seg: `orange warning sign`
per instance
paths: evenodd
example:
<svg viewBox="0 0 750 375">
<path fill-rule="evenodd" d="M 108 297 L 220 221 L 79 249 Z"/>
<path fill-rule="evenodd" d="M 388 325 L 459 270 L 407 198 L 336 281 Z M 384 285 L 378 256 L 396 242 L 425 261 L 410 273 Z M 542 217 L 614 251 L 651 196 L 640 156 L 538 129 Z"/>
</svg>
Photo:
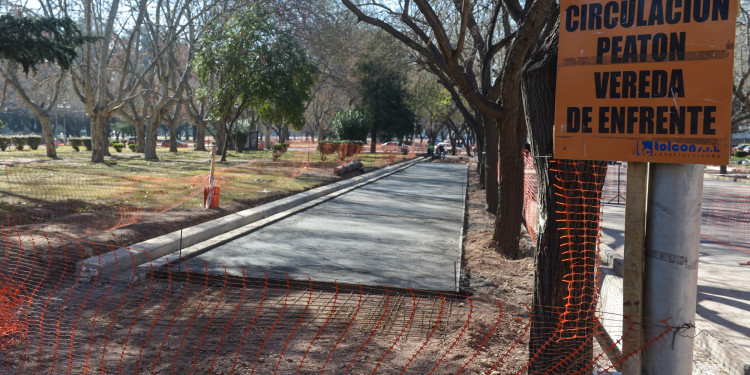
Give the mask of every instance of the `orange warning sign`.
<svg viewBox="0 0 750 375">
<path fill-rule="evenodd" d="M 617 0 L 593 2 L 580 0 L 561 0 L 560 36 L 556 100 L 554 157 L 560 159 L 604 160 L 704 164 L 727 164 L 730 154 L 732 78 L 737 0 Z"/>
</svg>

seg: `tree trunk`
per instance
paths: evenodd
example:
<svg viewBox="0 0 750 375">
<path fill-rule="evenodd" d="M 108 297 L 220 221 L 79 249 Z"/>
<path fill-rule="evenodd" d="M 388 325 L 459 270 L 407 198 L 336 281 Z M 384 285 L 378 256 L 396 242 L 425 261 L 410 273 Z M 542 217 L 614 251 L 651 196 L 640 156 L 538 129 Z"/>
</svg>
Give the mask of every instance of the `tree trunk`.
<svg viewBox="0 0 750 375">
<path fill-rule="evenodd" d="M 103 150 L 104 156 L 112 156 L 109 150 L 110 142 L 110 137 L 109 139 L 110 131 L 110 118 L 108 115 L 105 119 L 104 124 L 104 132 L 101 133 L 101 141 L 103 146 Z"/>
<path fill-rule="evenodd" d="M 217 147 L 217 152 L 223 155 L 225 146 L 226 137 L 225 120 L 220 120 L 216 125 L 216 135 L 215 140 Z"/>
<path fill-rule="evenodd" d="M 106 127 L 106 122 L 109 118 L 99 111 L 93 111 L 93 114 L 90 114 L 91 138 L 92 144 L 92 150 L 91 161 L 95 163 L 100 163 L 104 162 L 106 144 L 104 143 L 104 139 Z"/>
<path fill-rule="evenodd" d="M 475 153 L 477 158 L 477 168 L 479 175 L 479 189 L 486 189 L 485 181 L 486 175 L 485 162 L 485 149 L 484 130 L 482 127 L 478 127 L 476 135 L 476 140 L 475 144 L 477 148 Z"/>
<path fill-rule="evenodd" d="M 177 130 L 180 117 L 181 109 L 182 109 L 181 105 L 177 105 L 175 108 L 173 113 L 169 116 L 167 116 L 169 132 L 170 140 L 170 152 L 177 153 Z M 165 111 L 171 106 L 166 104 Z"/>
<path fill-rule="evenodd" d="M 15 69 L 17 69 L 17 64 L 10 62 L 5 75 L 5 83 L 10 85 L 17 95 L 20 100 L 33 112 L 40 122 L 44 136 L 45 145 L 47 157 L 55 159 L 57 158 L 54 135 L 49 115 L 49 111 L 54 108 L 59 96 L 58 95 L 62 89 L 60 88 L 65 77 L 64 72 L 57 80 L 50 97 L 46 99 L 50 102 L 38 104 L 33 101 L 22 88 L 20 83 L 15 73 Z M 3 94 L 3 102 L 5 99 L 5 91 Z"/>
<path fill-rule="evenodd" d="M 465 137 L 462 135 L 460 135 L 463 145 L 465 151 L 468 157 L 472 157 L 473 155 L 470 148 L 469 141 L 470 137 L 468 135 Z"/>
<path fill-rule="evenodd" d="M 457 154 L 456 151 L 456 138 L 458 137 L 458 133 L 454 131 L 448 133 L 451 135 L 449 137 L 449 141 L 451 145 L 451 155 L 455 156 Z"/>
<path fill-rule="evenodd" d="M 231 125 L 227 132 L 225 132 L 222 143 L 223 147 L 222 156 L 220 161 L 222 162 L 226 162 L 227 152 L 229 148 L 229 143 L 231 136 Z"/>
<path fill-rule="evenodd" d="M 205 144 L 206 122 L 201 120 L 198 123 L 195 128 L 195 132 L 194 137 L 195 144 L 194 149 L 197 151 L 206 151 Z"/>
<path fill-rule="evenodd" d="M 599 226 L 599 205 L 606 168 L 606 162 L 579 161 L 575 163 L 568 161 L 551 161 L 553 146 L 554 101 L 557 66 L 557 34 L 556 31 L 532 57 L 524 69 L 523 96 L 532 153 L 537 173 L 539 191 L 540 213 L 535 258 L 536 267 L 531 329 L 529 350 L 532 361 L 529 368 L 529 374 L 554 373 L 581 373 L 589 370 L 593 354 L 591 340 L 596 325 L 595 308 L 596 245 Z M 559 204 L 555 193 L 567 195 L 565 207 Z M 563 228 L 573 236 L 561 237 Z M 562 185 L 564 190 L 555 189 L 553 184 Z M 550 170 L 550 163 L 555 163 L 555 169 L 560 172 Z M 578 178 L 558 178 L 561 174 Z M 578 220 L 566 220 L 572 217 Z"/>
<path fill-rule="evenodd" d="M 145 143 L 145 136 L 143 127 L 143 123 L 138 119 L 134 119 L 134 121 L 130 122 L 135 130 L 136 134 L 136 152 L 140 153 L 144 153 L 145 151 L 144 147 Z"/>
<path fill-rule="evenodd" d="M 371 140 L 370 153 L 374 154 L 375 152 L 376 154 L 377 135 L 377 132 L 375 128 L 373 127 L 371 134 Z"/>
<path fill-rule="evenodd" d="M 264 149 L 269 151 L 272 147 L 271 142 L 271 133 L 272 131 L 270 123 L 265 123 L 264 130 L 265 134 Z"/>
<path fill-rule="evenodd" d="M 279 143 L 287 143 L 289 135 L 288 134 L 289 132 L 288 125 L 283 125 L 283 124 L 279 127 L 281 128 L 280 135 Z"/>
<path fill-rule="evenodd" d="M 57 159 L 54 135 L 52 130 L 51 121 L 48 113 L 44 112 L 37 115 L 42 127 L 44 135 L 45 141 L 46 155 L 50 158 Z"/>
<path fill-rule="evenodd" d="M 147 131 L 144 150 L 145 151 L 144 158 L 146 160 L 159 160 L 156 151 L 156 143 L 158 127 L 160 119 L 153 115 L 151 116 L 150 121 L 147 127 Z"/>
<path fill-rule="evenodd" d="M 487 209 L 490 213 L 497 215 L 499 187 L 498 184 L 498 159 L 499 155 L 498 144 L 498 130 L 494 118 L 488 115 L 483 115 L 483 126 L 485 130 L 485 145 L 484 152 L 485 178 L 484 180 Z"/>
<path fill-rule="evenodd" d="M 175 127 L 173 123 L 169 128 L 170 134 L 170 148 L 169 152 L 176 153 L 177 153 L 177 136 L 176 125 Z"/>
<path fill-rule="evenodd" d="M 499 163 L 500 171 L 499 193 L 493 239 L 497 245 L 500 252 L 507 257 L 513 259 L 518 259 L 520 255 L 519 243 L 521 230 L 524 195 L 524 160 L 522 155 L 523 147 L 519 138 L 525 139 L 526 129 L 520 126 L 515 126 L 517 133 L 504 132 L 500 140 L 500 147 L 502 151 L 502 156 Z M 518 121 L 519 125 L 523 119 L 519 117 Z"/>
</svg>

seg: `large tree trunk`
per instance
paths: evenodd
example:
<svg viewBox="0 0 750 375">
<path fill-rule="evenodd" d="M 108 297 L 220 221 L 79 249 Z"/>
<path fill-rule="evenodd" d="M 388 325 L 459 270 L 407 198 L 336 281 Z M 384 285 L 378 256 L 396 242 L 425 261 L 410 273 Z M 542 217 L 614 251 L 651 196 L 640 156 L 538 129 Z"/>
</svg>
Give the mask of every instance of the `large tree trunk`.
<svg viewBox="0 0 750 375">
<path fill-rule="evenodd" d="M 156 152 L 156 144 L 157 134 L 159 123 L 160 118 L 157 118 L 155 114 L 150 119 L 147 127 L 147 131 L 144 152 L 145 150 L 144 159 L 147 160 L 159 160 Z"/>
<path fill-rule="evenodd" d="M 457 132 L 453 131 L 449 131 L 449 135 L 450 135 L 449 139 L 451 146 L 451 155 L 455 156 L 457 154 L 456 151 L 456 137 L 457 139 L 459 135 Z"/>
<path fill-rule="evenodd" d="M 463 135 L 459 135 L 463 144 L 464 149 L 468 157 L 472 157 L 473 155 L 469 146 L 470 136 L 468 135 L 464 137 Z"/>
<path fill-rule="evenodd" d="M 50 158 L 57 159 L 54 134 L 52 130 L 51 121 L 48 113 L 44 112 L 45 113 L 36 114 L 41 124 L 43 130 L 45 141 L 46 155 Z"/>
<path fill-rule="evenodd" d="M 532 152 L 536 169 L 539 189 L 540 215 L 535 257 L 536 268 L 529 350 L 532 361 L 529 368 L 529 374 L 556 373 L 582 373 L 590 370 L 592 355 L 592 338 L 596 324 L 595 303 L 596 248 L 599 225 L 599 205 L 606 167 L 606 162 L 591 162 L 551 161 L 553 146 L 554 101 L 557 66 L 557 32 L 555 32 L 531 58 L 524 71 L 523 96 Z M 556 193 L 565 195 L 566 206 L 559 204 Z M 563 242 L 561 230 L 567 231 Z M 561 186 L 564 190 L 556 189 L 553 185 Z M 549 168 L 554 163 L 555 172 Z"/>
<path fill-rule="evenodd" d="M 206 122 L 201 120 L 196 124 L 194 138 L 195 144 L 194 149 L 197 151 L 206 151 L 205 146 L 205 142 L 206 126 L 207 126 Z"/>
<path fill-rule="evenodd" d="M 500 252 L 507 257 L 513 259 L 518 259 L 520 255 L 519 243 L 521 230 L 524 195 L 524 160 L 522 154 L 524 141 L 526 137 L 525 127 L 517 125 L 500 136 L 500 146 L 502 154 L 499 165 L 500 173 L 499 193 L 493 239 L 497 245 Z M 519 116 L 517 124 L 522 124 L 523 119 Z M 514 135 L 513 130 L 517 130 Z"/>
<path fill-rule="evenodd" d="M 498 130 L 494 118 L 488 115 L 482 115 L 485 132 L 484 162 L 485 168 L 485 176 L 484 180 L 487 209 L 490 213 L 497 215 L 499 194 L 498 177 L 498 159 L 499 155 L 498 144 Z"/>
<path fill-rule="evenodd" d="M 170 147 L 169 152 L 176 153 L 177 153 L 177 132 L 170 128 Z"/>
<path fill-rule="evenodd" d="M 493 237 L 500 251 L 512 258 L 516 258 L 520 255 L 519 240 L 522 217 L 523 183 L 523 161 L 522 154 L 523 146 L 526 142 L 526 128 L 523 124 L 524 111 L 521 96 L 521 85 L 523 69 L 532 49 L 545 27 L 550 15 L 555 13 L 555 0 L 534 0 L 525 12 L 526 14 L 506 55 L 500 80 L 498 101 L 502 103 L 502 113 L 495 115 L 498 122 L 498 130 L 501 137 L 501 187 L 499 201 L 500 205 L 495 223 L 495 232 Z M 489 140 L 491 134 L 485 134 Z"/>
<path fill-rule="evenodd" d="M 104 126 L 104 131 L 101 135 L 102 139 L 101 141 L 103 145 L 103 150 L 104 156 L 107 156 L 111 157 L 112 156 L 109 150 L 110 143 L 110 118 L 109 116 L 105 119 Z"/>
<path fill-rule="evenodd" d="M 178 103 L 176 107 L 169 119 L 170 146 L 170 152 L 177 153 L 177 130 L 181 112 L 182 106 Z"/>
<path fill-rule="evenodd" d="M 92 152 L 91 161 L 95 163 L 100 163 L 104 162 L 105 150 L 108 146 L 105 142 L 106 134 L 106 125 L 108 118 L 105 114 L 100 111 L 93 111 L 93 114 L 90 114 L 91 138 L 92 142 Z"/>
</svg>

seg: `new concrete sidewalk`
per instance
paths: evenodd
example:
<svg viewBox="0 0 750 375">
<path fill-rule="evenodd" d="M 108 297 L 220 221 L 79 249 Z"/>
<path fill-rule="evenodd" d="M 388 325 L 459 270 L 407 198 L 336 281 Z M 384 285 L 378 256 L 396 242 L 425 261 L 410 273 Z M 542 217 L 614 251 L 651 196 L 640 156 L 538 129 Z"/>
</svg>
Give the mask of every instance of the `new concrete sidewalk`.
<svg viewBox="0 0 750 375">
<path fill-rule="evenodd" d="M 191 272 L 204 272 L 247 276 L 284 278 L 288 275 L 290 279 L 340 283 L 457 292 L 460 272 L 461 246 L 466 190 L 467 164 L 421 163 L 372 183 L 363 186 L 216 247 L 201 251 L 186 260 Z"/>
<path fill-rule="evenodd" d="M 698 350 L 702 350 L 728 374 L 750 375 L 750 295 L 750 267 L 737 265 L 741 262 L 746 262 L 748 258 L 747 254 L 704 240 L 701 243 L 699 263 L 697 309 L 695 343 Z M 602 292 L 603 310 L 616 316 L 622 314 L 621 298 L 622 288 L 622 259 L 624 251 L 624 229 L 625 205 L 606 204 L 603 208 L 603 220 L 601 234 L 602 247 L 601 256 L 604 267 L 602 275 L 604 286 Z M 621 322 L 611 320 L 607 330 L 618 339 L 621 334 Z M 620 293 L 618 310 L 618 300 L 616 293 Z"/>
<path fill-rule="evenodd" d="M 164 261 L 162 257 L 199 245 L 204 247 L 207 242 L 218 244 L 226 241 L 312 206 L 343 192 L 371 182 L 388 175 L 409 167 L 415 163 L 423 162 L 424 158 L 419 158 L 389 166 L 365 174 L 310 190 L 210 221 L 154 238 L 110 252 L 88 258 L 78 263 L 79 274 L 82 279 L 115 278 L 129 279 L 133 274 L 135 268 L 143 265 L 147 268 L 155 267 L 157 260 Z"/>
</svg>

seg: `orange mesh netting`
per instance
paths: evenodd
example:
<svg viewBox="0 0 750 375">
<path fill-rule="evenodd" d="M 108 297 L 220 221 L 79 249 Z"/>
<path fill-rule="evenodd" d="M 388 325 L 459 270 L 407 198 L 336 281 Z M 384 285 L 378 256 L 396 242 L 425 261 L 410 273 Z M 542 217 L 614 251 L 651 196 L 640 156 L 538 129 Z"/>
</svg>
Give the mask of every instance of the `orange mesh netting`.
<svg viewBox="0 0 750 375">
<path fill-rule="evenodd" d="M 522 374 L 549 356 L 542 352 L 552 349 L 558 362 L 543 362 L 546 373 L 555 374 L 577 361 L 581 374 L 598 369 L 616 368 L 627 354 L 616 357 L 619 336 L 585 353 L 603 333 L 600 321 L 622 321 L 622 315 L 597 313 L 598 239 L 601 184 L 589 184 L 591 178 L 572 168 L 560 169 L 555 185 L 559 208 L 562 266 L 574 271 L 564 276 L 565 307 L 557 312 L 553 337 L 532 337 L 532 326 L 548 324 L 532 313 L 532 306 L 509 304 L 499 298 L 479 298 L 457 294 L 290 279 L 287 274 L 246 275 L 246 270 L 220 265 L 185 261 L 176 256 L 166 263 L 146 262 L 138 273 L 120 272 L 106 278 L 78 273 L 80 261 L 93 256 L 102 259 L 118 248 L 83 238 L 88 235 L 136 223 L 144 217 L 187 204 L 199 205 L 208 174 L 174 177 L 140 177 L 105 174 L 56 177 L 51 164 L 5 165 L 2 190 L 9 193 L 2 211 L 2 238 L 4 251 L 0 265 L 4 277 L 0 282 L 0 355 L 5 357 L 1 373 L 102 374 L 180 373 L 265 374 L 337 374 L 352 373 L 425 374 L 479 373 Z M 325 164 L 332 169 L 340 160 L 321 162 L 316 149 L 302 145 L 277 161 L 255 160 L 220 169 L 216 173 L 223 199 L 248 194 L 259 197 L 310 176 L 312 165 Z M 539 208 L 533 173 L 527 166 L 526 207 L 527 225 L 533 233 Z M 79 236 L 62 235 L 60 228 L 71 225 L 80 226 Z M 372 167 L 388 164 L 390 155 L 383 154 L 368 162 Z M 542 340 L 541 351 L 527 355 L 529 340 Z M 128 256 L 117 259 L 117 263 L 138 264 L 135 248 Z M 420 152 L 412 149 L 409 155 L 394 155 L 396 162 Z M 96 201 L 106 192 L 117 201 Z M 223 273 L 208 272 L 218 267 Z"/>
<path fill-rule="evenodd" d="M 750 222 L 750 184 L 745 183 L 743 179 L 737 181 L 713 179 L 706 179 L 704 183 L 704 190 L 702 206 L 701 239 L 721 244 L 733 250 L 750 254 L 750 233 L 745 229 Z M 618 164 L 608 169 L 606 183 L 603 201 L 610 204 L 624 204 L 627 181 L 627 165 Z"/>
</svg>

